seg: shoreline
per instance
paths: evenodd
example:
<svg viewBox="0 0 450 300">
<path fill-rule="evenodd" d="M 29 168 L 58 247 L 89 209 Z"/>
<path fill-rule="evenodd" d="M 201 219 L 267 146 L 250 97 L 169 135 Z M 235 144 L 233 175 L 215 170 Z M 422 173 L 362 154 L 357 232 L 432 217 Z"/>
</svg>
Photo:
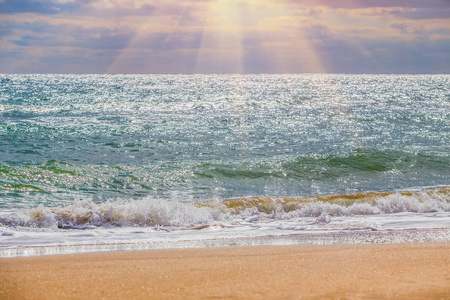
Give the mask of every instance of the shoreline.
<svg viewBox="0 0 450 300">
<path fill-rule="evenodd" d="M 97 298 L 120 299 L 175 298 L 192 299 L 217 297 L 222 298 L 256 299 L 267 298 L 328 298 L 371 299 L 375 298 L 444 299 L 450 297 L 450 243 L 434 243 L 371 244 L 359 245 L 311 245 L 202 248 L 113 252 L 0 259 L 0 299 L 49 299 L 53 298 L 76 299 Z"/>
<path fill-rule="evenodd" d="M 423 228 L 419 229 L 395 229 L 375 230 L 369 229 L 359 230 L 311 232 L 306 231 L 276 235 L 247 236 L 235 237 L 220 236 L 194 240 L 190 239 L 172 240 L 152 240 L 133 242 L 124 241 L 120 242 L 86 243 L 43 244 L 0 248 L 0 258 L 28 257 L 90 253 L 101 253 L 123 251 L 135 251 L 181 249 L 193 249 L 227 247 L 266 246 L 324 245 L 345 245 L 378 244 L 419 243 L 443 243 L 450 242 L 450 228 Z"/>
</svg>

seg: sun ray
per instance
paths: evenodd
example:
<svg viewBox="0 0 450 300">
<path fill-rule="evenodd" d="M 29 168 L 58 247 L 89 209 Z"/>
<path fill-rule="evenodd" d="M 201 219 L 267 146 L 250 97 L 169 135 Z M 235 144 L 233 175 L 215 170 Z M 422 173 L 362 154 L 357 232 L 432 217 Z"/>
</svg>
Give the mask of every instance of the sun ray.
<svg viewBox="0 0 450 300">
<path fill-rule="evenodd" d="M 243 57 L 244 53 L 242 32 L 243 28 L 240 24 L 240 12 L 235 2 L 224 0 L 216 0 L 209 3 L 208 14 L 207 19 L 203 28 L 203 32 L 201 44 L 198 54 L 195 73 L 243 73 Z"/>
<path fill-rule="evenodd" d="M 136 69 L 138 74 L 145 70 L 149 72 L 155 70 L 155 66 L 159 66 L 162 55 L 161 53 L 165 51 L 168 43 L 170 42 L 180 26 L 187 9 L 192 5 L 192 0 L 185 0 L 178 8 L 179 13 L 168 19 L 158 20 L 159 10 L 164 6 L 156 5 L 154 10 L 150 12 L 144 17 L 140 17 L 139 19 L 132 22 L 134 32 L 132 38 L 128 41 L 127 46 L 122 49 L 109 66 L 107 73 L 120 73 L 124 70 Z M 166 37 L 160 40 L 156 36 L 166 33 Z M 141 57 L 136 64 L 136 57 Z M 156 45 L 155 41 L 161 45 Z M 152 35 L 155 37 L 152 41 Z"/>
</svg>

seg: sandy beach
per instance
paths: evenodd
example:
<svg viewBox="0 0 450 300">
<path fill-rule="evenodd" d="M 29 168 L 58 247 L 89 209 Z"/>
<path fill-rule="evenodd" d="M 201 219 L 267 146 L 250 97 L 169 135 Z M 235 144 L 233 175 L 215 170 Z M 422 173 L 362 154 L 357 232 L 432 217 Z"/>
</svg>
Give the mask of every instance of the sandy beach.
<svg viewBox="0 0 450 300">
<path fill-rule="evenodd" d="M 100 253 L 0 259 L 0 299 L 158 299 L 171 298 L 188 299 L 225 298 L 252 299 L 295 299 L 299 298 L 314 299 L 375 299 L 384 298 L 407 299 L 450 299 L 450 243 L 426 243 L 416 244 L 294 246 L 270 246 L 160 250 Z"/>
</svg>

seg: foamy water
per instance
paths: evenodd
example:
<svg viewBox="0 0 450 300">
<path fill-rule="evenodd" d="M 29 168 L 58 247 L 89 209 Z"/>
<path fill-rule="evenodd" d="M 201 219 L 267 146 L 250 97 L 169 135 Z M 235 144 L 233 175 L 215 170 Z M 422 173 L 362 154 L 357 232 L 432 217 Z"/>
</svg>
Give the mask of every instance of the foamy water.
<svg viewBox="0 0 450 300">
<path fill-rule="evenodd" d="M 397 242 L 448 241 L 450 237 L 450 188 L 442 187 L 416 191 L 385 193 L 373 193 L 338 195 L 303 198 L 257 197 L 195 203 L 171 202 L 148 198 L 131 201 L 119 200 L 98 204 L 88 200 L 76 201 L 70 206 L 48 208 L 43 206 L 19 212 L 0 215 L 2 246 L 0 255 L 5 256 L 87 252 L 135 249 L 144 249 L 265 244 L 299 244 Z M 355 236 L 356 231 L 367 233 Z M 366 232 L 378 232 L 370 235 Z"/>
</svg>

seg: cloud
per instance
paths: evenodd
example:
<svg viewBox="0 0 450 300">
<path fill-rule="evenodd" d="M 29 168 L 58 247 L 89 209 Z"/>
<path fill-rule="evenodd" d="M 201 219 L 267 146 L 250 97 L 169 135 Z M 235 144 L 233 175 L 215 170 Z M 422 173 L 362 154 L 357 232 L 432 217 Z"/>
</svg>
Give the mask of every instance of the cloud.
<svg viewBox="0 0 450 300">
<path fill-rule="evenodd" d="M 48 0 L 5 0 L 0 3 L 0 14 L 34 13 L 44 15 L 59 14 L 64 12 L 78 9 L 82 6 L 89 2 L 90 0 L 64 1 Z"/>
<path fill-rule="evenodd" d="M 432 9 L 428 8 L 410 9 L 401 9 L 387 10 L 384 12 L 386 15 L 390 15 L 396 18 L 415 19 L 419 20 L 424 19 L 446 19 L 450 18 L 450 2 L 448 8 L 438 9 L 439 8 Z"/>
<path fill-rule="evenodd" d="M 396 22 L 389 25 L 391 26 L 389 27 L 400 30 L 403 33 L 407 33 L 408 31 L 408 25 L 405 23 L 400 23 Z"/>
<path fill-rule="evenodd" d="M 171 32 L 145 32 L 137 33 L 127 28 L 119 30 L 99 27 L 89 28 L 67 24 L 63 25 L 54 25 L 42 22 L 27 23 L 20 24 L 10 24 L 5 27 L 10 29 L 3 33 L 6 36 L 17 30 L 22 35 L 10 39 L 11 43 L 23 47 L 72 47 L 88 49 L 102 49 L 119 50 L 127 48 L 132 43 L 131 47 L 138 48 L 146 48 L 156 50 L 171 50 L 199 48 L 201 43 L 202 31 Z M 0 30 L 0 37 L 3 32 Z"/>
<path fill-rule="evenodd" d="M 419 0 L 338 0 L 284 0 L 287 2 L 297 5 L 306 5 L 312 7 L 317 7 L 322 6 L 337 9 L 341 8 L 346 9 L 357 9 L 381 7 L 392 7 L 415 8 L 428 8 L 447 9 L 449 5 L 448 0 L 425 0 L 427 1 Z"/>
<path fill-rule="evenodd" d="M 57 15 L 59 14 L 83 16 L 88 15 L 104 18 L 112 17 L 119 18 L 129 16 L 151 16 L 156 13 L 167 16 L 174 15 L 179 15 L 180 11 L 191 10 L 200 10 L 208 0 L 182 0 L 178 1 L 172 0 L 159 1 L 137 0 L 4 0 L 0 0 L 0 14 L 9 14 L 32 13 L 39 15 Z"/>
<path fill-rule="evenodd" d="M 438 40 L 434 41 L 424 40 L 403 41 L 395 40 L 359 40 L 358 42 L 339 39 L 331 39 L 323 41 L 325 42 L 319 45 L 316 50 L 320 53 L 322 59 L 328 72 L 337 73 L 409 73 L 413 74 L 420 73 L 448 73 L 450 69 L 450 40 Z"/>
<path fill-rule="evenodd" d="M 421 24 L 413 23 L 409 22 L 391 22 L 390 27 L 399 31 L 405 36 L 416 36 L 426 40 L 435 39 L 450 39 L 450 27 L 434 26 L 425 26 Z"/>
</svg>

